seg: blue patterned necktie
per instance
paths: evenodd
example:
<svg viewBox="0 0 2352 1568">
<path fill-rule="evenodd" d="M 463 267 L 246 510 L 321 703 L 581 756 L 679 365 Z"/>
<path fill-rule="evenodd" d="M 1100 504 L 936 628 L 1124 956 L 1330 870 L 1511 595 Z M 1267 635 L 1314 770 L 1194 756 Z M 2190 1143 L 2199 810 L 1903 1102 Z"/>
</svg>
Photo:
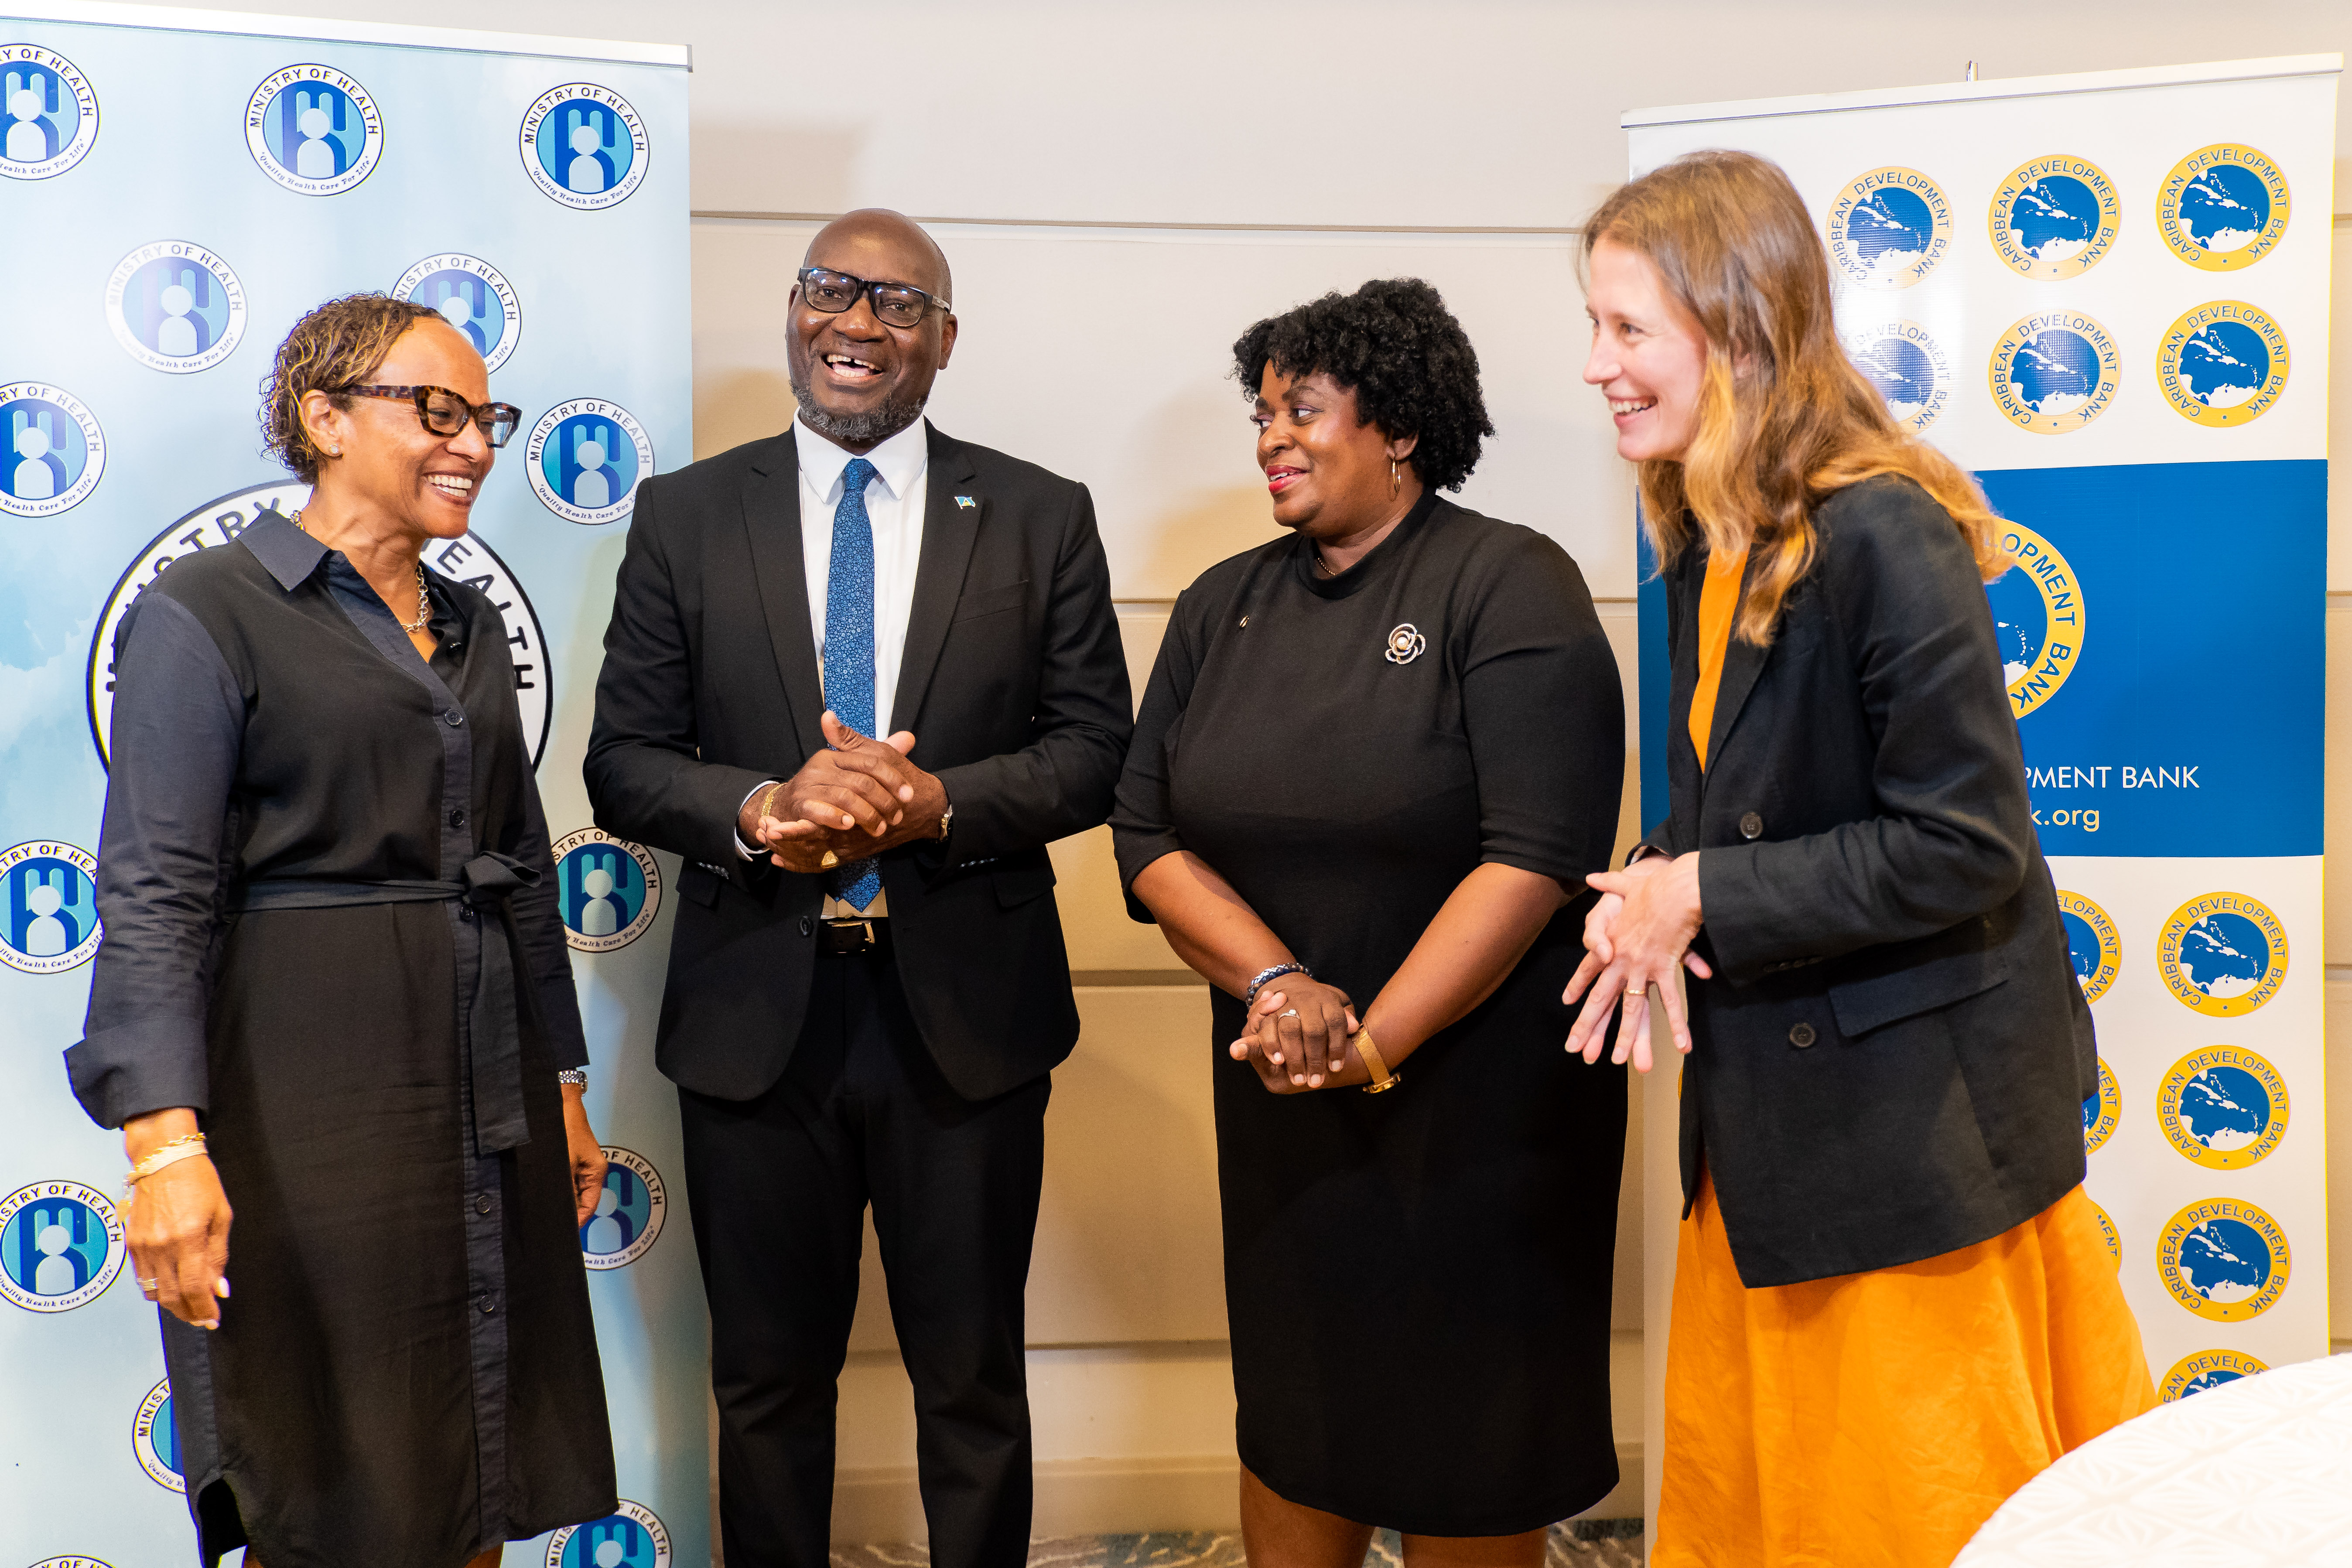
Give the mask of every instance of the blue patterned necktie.
<svg viewBox="0 0 2352 1568">
<path fill-rule="evenodd" d="M 867 736 L 876 729 L 875 553 L 865 493 L 877 469 L 864 458 L 852 458 L 843 472 L 843 493 L 834 518 L 824 625 L 824 688 L 827 705 L 844 725 Z M 829 873 L 833 896 L 856 909 L 869 908 L 881 887 L 877 863 L 871 858 L 841 863 Z"/>
</svg>

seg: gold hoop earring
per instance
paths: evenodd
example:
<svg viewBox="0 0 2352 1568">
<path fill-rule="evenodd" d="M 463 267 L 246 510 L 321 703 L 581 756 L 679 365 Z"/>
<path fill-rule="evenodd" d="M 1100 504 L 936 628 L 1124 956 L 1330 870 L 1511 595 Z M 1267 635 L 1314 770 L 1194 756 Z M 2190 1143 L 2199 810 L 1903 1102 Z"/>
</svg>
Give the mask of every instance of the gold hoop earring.
<svg viewBox="0 0 2352 1568">
<path fill-rule="evenodd" d="M 1391 500 L 1397 499 L 1401 492 L 1401 480 L 1397 459 L 1391 458 Z"/>
</svg>

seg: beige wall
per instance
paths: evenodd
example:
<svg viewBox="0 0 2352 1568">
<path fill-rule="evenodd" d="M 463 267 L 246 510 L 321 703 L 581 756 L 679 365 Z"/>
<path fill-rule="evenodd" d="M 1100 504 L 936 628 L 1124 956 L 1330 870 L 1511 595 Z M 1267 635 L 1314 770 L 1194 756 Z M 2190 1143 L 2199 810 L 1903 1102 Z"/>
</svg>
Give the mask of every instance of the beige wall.
<svg viewBox="0 0 2352 1568">
<path fill-rule="evenodd" d="M 1577 382 L 1583 336 L 1569 233 L 1624 168 L 1624 108 L 1956 79 L 1971 57 L 1992 77 L 2352 48 L 2352 8 L 2332 0 L 2216 7 L 2203 0 L 2090 0 L 2053 15 L 2033 0 L 1891 9 L 1853 0 L 1661 0 L 1637 6 L 1490 0 L 1090 3 L 812 5 L 805 0 L 511 0 L 493 16 L 450 0 L 300 0 L 315 15 L 692 43 L 695 375 L 698 456 L 781 428 L 789 416 L 776 311 L 814 216 L 874 203 L 932 219 L 953 259 L 963 340 L 932 407 L 941 426 L 1087 480 L 1097 498 L 1139 689 L 1173 595 L 1203 566 L 1269 535 L 1224 348 L 1253 317 L 1374 275 L 1417 272 L 1443 289 L 1479 345 L 1497 433 L 1465 500 L 1555 534 L 1583 565 L 1632 684 L 1633 573 L 1626 490 L 1598 404 Z M 1231 1403 L 1218 1264 L 1204 994 L 1120 908 L 1100 833 L 1056 848 L 1087 1037 L 1056 1082 L 1032 1307 L 1042 1531 L 1217 1523 L 1232 1513 Z M 912 1419 L 873 1279 L 843 1393 L 841 1527 L 845 1539 L 913 1539 Z M 2333 1063 L 2336 1332 L 2352 1339 L 2352 1047 L 2338 1044 Z M 1633 1206 L 1618 1262 L 1620 1439 L 1638 1449 L 1640 1281 L 1667 1260 L 1639 1258 Z M 2352 676 L 2352 528 L 2336 527 L 2328 568 L 2330 668 Z M 2328 823 L 2352 812 L 2350 681 L 2330 685 Z M 2352 928 L 2329 936 L 2331 1013 L 2352 1006 Z M 2352 304 L 2352 225 L 2337 217 L 2337 305 Z M 2341 331 L 2328 378 L 2347 389 L 2352 331 Z M 1671 1149 L 1651 1140 L 1652 1178 L 1671 1179 Z M 2340 395 L 2332 449 L 2352 456 Z"/>
</svg>

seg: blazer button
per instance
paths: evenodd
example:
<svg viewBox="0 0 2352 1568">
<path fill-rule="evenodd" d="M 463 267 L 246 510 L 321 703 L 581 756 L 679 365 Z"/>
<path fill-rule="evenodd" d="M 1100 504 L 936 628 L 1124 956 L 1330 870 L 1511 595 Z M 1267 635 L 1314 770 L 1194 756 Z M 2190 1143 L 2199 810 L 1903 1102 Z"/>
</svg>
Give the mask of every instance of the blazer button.
<svg viewBox="0 0 2352 1568">
<path fill-rule="evenodd" d="M 804 938 L 812 935 L 814 923 L 812 918 L 807 916 L 802 916 L 798 922 L 799 934 Z"/>
<path fill-rule="evenodd" d="M 1788 1037 L 1791 1045 L 1799 1048 L 1811 1047 L 1817 1039 L 1816 1030 L 1809 1023 L 1800 1022 L 1792 1026 Z"/>
<path fill-rule="evenodd" d="M 1765 827 L 1760 816 L 1751 811 L 1743 815 L 1738 821 L 1738 828 L 1743 837 L 1751 840 L 1759 837 Z"/>
</svg>

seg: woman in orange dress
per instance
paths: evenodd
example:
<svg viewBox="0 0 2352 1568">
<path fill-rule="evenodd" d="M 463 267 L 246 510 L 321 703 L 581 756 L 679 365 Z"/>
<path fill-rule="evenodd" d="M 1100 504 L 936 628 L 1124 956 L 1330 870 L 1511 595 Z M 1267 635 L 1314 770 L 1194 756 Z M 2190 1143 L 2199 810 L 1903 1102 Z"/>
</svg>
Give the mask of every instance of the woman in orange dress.
<svg viewBox="0 0 2352 1568">
<path fill-rule="evenodd" d="M 2078 1107 L 2096 1083 L 2092 1020 L 2068 962 L 2053 883 L 2038 846 L 1983 581 L 2004 571 L 1995 521 L 1968 474 L 1898 429 L 1835 338 L 1828 262 L 1802 201 L 1779 167 L 1746 153 L 1696 153 L 1617 191 L 1585 230 L 1593 348 L 1584 376 L 1609 399 L 1622 456 L 1637 463 L 1644 521 L 1667 590 L 1673 675 L 1667 736 L 1670 813 L 1601 889 L 1566 1000 L 1584 1002 L 1568 1047 L 1594 1060 L 1621 1014 L 1614 1059 L 1648 1070 L 1651 987 L 1684 1061 L 1681 1148 L 1685 1196 L 1668 1352 L 1665 1440 L 1654 1564 L 1914 1568 L 1948 1563 L 2008 1495 L 2063 1453 L 2156 1403 L 2141 1342 L 2086 1195 Z"/>
</svg>

